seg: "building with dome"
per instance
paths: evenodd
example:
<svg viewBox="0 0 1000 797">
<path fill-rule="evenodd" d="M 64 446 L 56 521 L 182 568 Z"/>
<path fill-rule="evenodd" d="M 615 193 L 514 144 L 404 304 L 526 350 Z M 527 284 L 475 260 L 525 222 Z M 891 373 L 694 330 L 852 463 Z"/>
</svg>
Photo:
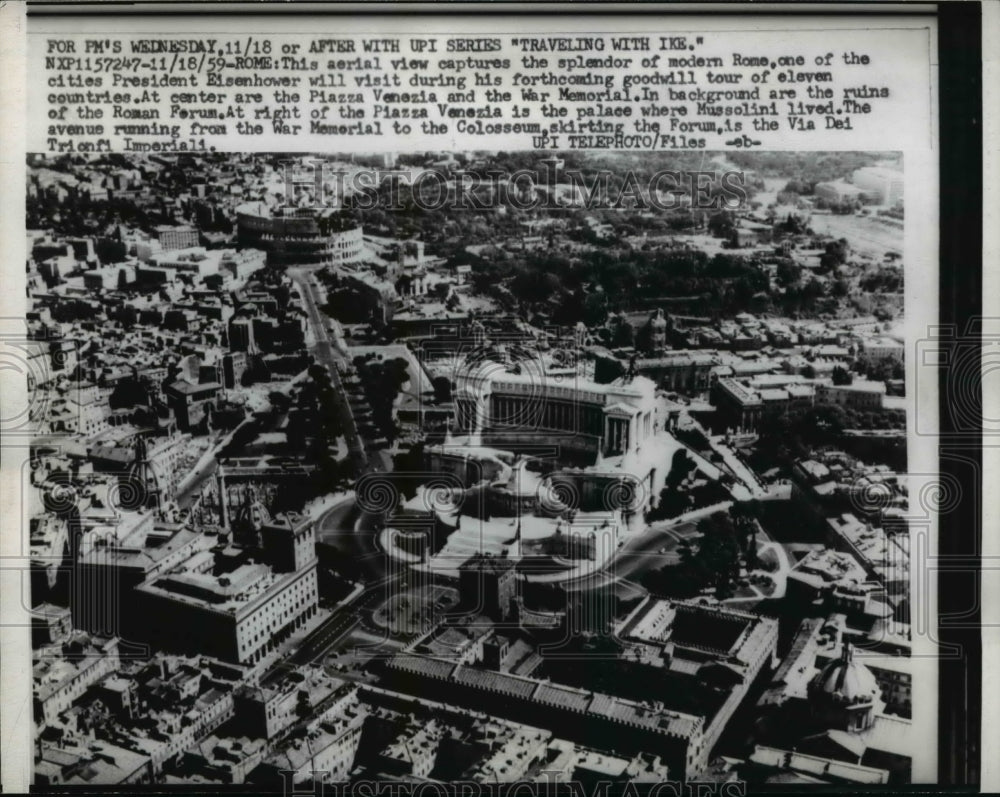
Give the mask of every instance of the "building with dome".
<svg viewBox="0 0 1000 797">
<path fill-rule="evenodd" d="M 136 442 L 134 461 L 130 467 L 126 479 L 127 485 L 133 488 L 136 494 L 132 503 L 138 507 L 159 507 L 162 499 L 159 475 L 152 466 L 145 438 L 139 435 Z"/>
<path fill-rule="evenodd" d="M 180 434 L 156 438 L 148 438 L 144 435 L 137 435 L 133 459 L 122 481 L 119 503 L 125 508 L 159 508 L 174 497 L 183 471 L 181 464 L 190 435 Z"/>
<path fill-rule="evenodd" d="M 243 502 L 232 519 L 230 526 L 235 538 L 259 543 L 261 530 L 272 521 L 270 513 L 264 504 L 256 488 L 251 485 L 245 490 Z"/>
<path fill-rule="evenodd" d="M 791 651 L 781 669 L 782 677 L 776 679 L 763 698 L 765 703 L 780 704 L 791 698 L 807 699 L 813 679 L 843 658 L 845 647 L 854 644 L 851 654 L 853 660 L 861 665 L 873 675 L 879 686 L 883 713 L 909 719 L 912 711 L 912 661 L 909 654 L 910 644 L 906 627 L 898 631 L 884 619 L 857 613 L 850 616 L 836 611 L 825 618 L 808 618 L 802 621 L 793 640 Z"/>
<path fill-rule="evenodd" d="M 877 679 L 868 667 L 854 659 L 854 649 L 849 641 L 841 645 L 842 652 L 840 658 L 829 663 L 817 674 L 808 686 L 808 698 L 813 711 L 818 720 L 829 727 L 845 731 L 861 731 L 871 729 L 877 709 L 880 713 L 884 705 Z"/>
<path fill-rule="evenodd" d="M 909 658 L 880 649 L 876 640 L 863 649 L 854 646 L 840 615 L 827 619 L 807 618 L 794 638 L 790 649 L 757 704 L 758 717 L 753 736 L 755 744 L 744 774 L 748 781 L 821 777 L 819 783 L 874 783 L 909 784 L 916 744 L 908 708 L 909 698 L 901 700 L 899 676 L 905 673 L 907 691 L 909 682 Z"/>
</svg>

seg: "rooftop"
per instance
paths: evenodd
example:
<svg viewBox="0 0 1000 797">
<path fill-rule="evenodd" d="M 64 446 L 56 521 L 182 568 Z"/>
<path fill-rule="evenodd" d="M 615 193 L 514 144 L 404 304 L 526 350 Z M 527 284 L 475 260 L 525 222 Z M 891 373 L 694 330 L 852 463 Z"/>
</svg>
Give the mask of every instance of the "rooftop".
<svg viewBox="0 0 1000 797">
<path fill-rule="evenodd" d="M 643 704 L 626 699 L 545 681 L 486 670 L 411 653 L 401 653 L 390 659 L 390 667 L 440 680 L 453 681 L 514 699 L 520 699 L 603 717 L 626 724 L 675 736 L 690 737 L 701 727 L 704 718 L 667 709 L 660 705 Z"/>
</svg>

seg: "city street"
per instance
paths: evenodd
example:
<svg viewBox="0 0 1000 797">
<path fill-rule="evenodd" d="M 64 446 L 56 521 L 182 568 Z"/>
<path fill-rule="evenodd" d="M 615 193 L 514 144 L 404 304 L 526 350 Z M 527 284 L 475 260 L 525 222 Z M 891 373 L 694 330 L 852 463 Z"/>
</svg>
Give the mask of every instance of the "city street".
<svg viewBox="0 0 1000 797">
<path fill-rule="evenodd" d="M 387 556 L 377 546 L 372 517 L 358 509 L 354 503 L 344 503 L 332 509 L 320 518 L 316 527 L 316 543 L 332 546 L 341 555 L 350 560 L 357 570 L 345 576 L 355 579 L 361 578 L 367 583 L 373 583 L 385 579 L 387 570 Z"/>
<path fill-rule="evenodd" d="M 319 364 L 325 367 L 330 375 L 332 385 L 337 396 L 345 437 L 350 455 L 360 473 L 368 470 L 368 459 L 365 446 L 358 430 L 340 378 L 339 366 L 348 361 L 346 352 L 337 349 L 331 341 L 327 329 L 326 318 L 319 308 L 318 287 L 311 272 L 300 268 L 288 269 L 288 274 L 299 288 L 316 343 L 311 350 Z"/>
<path fill-rule="evenodd" d="M 342 604 L 324 621 L 302 641 L 294 651 L 290 651 L 277 662 L 270 666 L 260 679 L 261 685 L 269 685 L 277 682 L 301 666 L 306 664 L 322 662 L 337 645 L 362 623 L 362 614 L 371 610 L 376 605 L 385 600 L 388 593 L 397 578 L 370 584 L 365 590 Z"/>
<path fill-rule="evenodd" d="M 601 571 L 565 582 L 563 586 L 569 591 L 578 592 L 593 590 L 614 585 L 631 594 L 645 594 L 646 590 L 637 584 L 644 572 L 678 563 L 679 556 L 676 550 L 682 541 L 698 534 L 696 524 L 687 521 L 675 525 L 651 524 L 645 533 L 630 538 Z"/>
</svg>

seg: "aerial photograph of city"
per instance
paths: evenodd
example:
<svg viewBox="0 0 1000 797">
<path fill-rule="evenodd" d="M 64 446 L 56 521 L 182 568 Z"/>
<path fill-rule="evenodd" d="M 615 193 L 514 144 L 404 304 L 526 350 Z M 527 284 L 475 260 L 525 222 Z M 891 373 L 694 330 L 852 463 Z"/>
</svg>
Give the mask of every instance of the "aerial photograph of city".
<svg viewBox="0 0 1000 797">
<path fill-rule="evenodd" d="M 827 789 L 909 785 L 920 748 L 913 727 L 904 315 L 904 162 L 900 152 L 710 152 L 462 151 L 354 154 L 218 153 L 31 154 L 27 159 L 27 454 L 22 476 L 30 570 L 34 783 L 40 789 L 129 785 L 319 793 L 323 784 L 465 785 L 469 795 L 504 784 L 581 786 L 672 783 Z"/>
</svg>

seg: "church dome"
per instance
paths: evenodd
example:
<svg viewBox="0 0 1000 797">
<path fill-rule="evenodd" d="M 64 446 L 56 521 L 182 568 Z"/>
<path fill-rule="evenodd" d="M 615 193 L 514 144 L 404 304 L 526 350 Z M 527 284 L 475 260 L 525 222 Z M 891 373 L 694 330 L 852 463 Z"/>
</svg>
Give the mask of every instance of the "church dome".
<svg viewBox="0 0 1000 797">
<path fill-rule="evenodd" d="M 251 487 L 246 490 L 244 503 L 237 514 L 234 525 L 237 530 L 249 532 L 257 532 L 265 525 L 271 523 L 271 516 L 259 497 L 256 489 Z"/>
<path fill-rule="evenodd" d="M 147 443 L 144 437 L 140 436 L 136 439 L 134 459 L 123 482 L 124 489 L 120 493 L 118 502 L 121 508 L 132 510 L 143 507 L 156 506 L 160 504 L 161 488 L 159 481 L 159 476 L 151 462 Z"/>
<path fill-rule="evenodd" d="M 854 660 L 852 646 L 845 642 L 841 658 L 827 664 L 812 682 L 810 691 L 817 695 L 822 695 L 835 703 L 847 705 L 874 702 L 881 694 L 876 678 L 865 665 Z"/>
</svg>

